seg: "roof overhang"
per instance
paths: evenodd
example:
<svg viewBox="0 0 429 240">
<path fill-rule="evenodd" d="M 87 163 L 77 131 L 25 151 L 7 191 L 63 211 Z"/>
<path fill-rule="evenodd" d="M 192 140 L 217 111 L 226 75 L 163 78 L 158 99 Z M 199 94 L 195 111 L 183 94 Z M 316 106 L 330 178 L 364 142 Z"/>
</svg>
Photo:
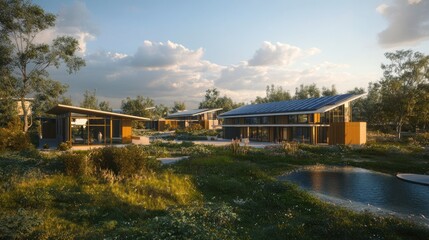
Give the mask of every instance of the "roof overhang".
<svg viewBox="0 0 429 240">
<path fill-rule="evenodd" d="M 149 121 L 150 119 L 148 118 L 130 115 L 124 114 L 105 111 L 90 109 L 66 105 L 59 104 L 47 111 L 48 114 L 61 115 L 61 114 L 72 113 L 76 113 L 80 114 L 97 116 L 110 117 L 115 117 L 123 119 L 135 120 L 140 121 Z"/>
<path fill-rule="evenodd" d="M 221 108 L 217 108 L 215 109 L 209 109 L 203 110 L 199 112 L 191 113 L 187 114 L 186 111 L 180 112 L 179 112 L 179 114 L 174 113 L 176 115 L 172 115 L 174 114 L 165 117 L 166 119 L 170 118 L 183 117 L 188 117 L 197 116 L 205 113 L 214 112 L 221 110 L 223 109 Z M 180 113 L 184 113 L 182 114 L 180 114 Z"/>
</svg>

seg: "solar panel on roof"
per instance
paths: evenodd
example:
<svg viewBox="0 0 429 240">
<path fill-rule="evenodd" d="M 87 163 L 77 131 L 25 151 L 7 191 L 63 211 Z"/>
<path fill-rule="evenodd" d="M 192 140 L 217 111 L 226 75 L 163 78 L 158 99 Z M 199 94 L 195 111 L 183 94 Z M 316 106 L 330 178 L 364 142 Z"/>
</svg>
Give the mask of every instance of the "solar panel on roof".
<svg viewBox="0 0 429 240">
<path fill-rule="evenodd" d="M 220 115 L 222 117 L 228 116 L 243 115 L 259 114 L 278 113 L 302 112 L 309 111 L 314 111 L 323 107 L 331 105 L 334 105 L 339 102 L 350 98 L 354 94 L 341 94 L 343 95 L 330 96 L 318 98 L 305 99 L 301 100 L 293 100 L 277 102 L 265 103 L 261 104 L 247 105 L 241 107 L 227 112 Z"/>
</svg>

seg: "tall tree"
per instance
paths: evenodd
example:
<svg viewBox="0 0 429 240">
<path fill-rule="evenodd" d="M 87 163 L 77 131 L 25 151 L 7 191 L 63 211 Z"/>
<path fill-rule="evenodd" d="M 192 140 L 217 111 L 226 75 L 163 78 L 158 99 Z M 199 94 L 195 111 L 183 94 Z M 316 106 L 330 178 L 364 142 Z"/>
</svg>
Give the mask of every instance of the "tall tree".
<svg viewBox="0 0 429 240">
<path fill-rule="evenodd" d="M 383 71 L 383 77 L 380 82 L 381 88 L 380 90 L 381 96 L 382 109 L 390 121 L 394 122 L 398 139 L 400 139 L 403 125 L 407 123 L 415 112 L 416 105 L 419 97 L 419 86 L 428 83 L 429 77 L 429 57 L 419 52 L 414 52 L 411 50 L 397 50 L 399 51 L 385 53 L 385 56 L 389 62 L 381 65 Z"/>
<path fill-rule="evenodd" d="M 294 99 L 303 99 L 312 98 L 316 98 L 320 97 L 320 89 L 315 85 L 317 84 L 305 85 L 301 84 L 299 88 L 296 88 L 295 93 Z"/>
<path fill-rule="evenodd" d="M 164 118 L 169 112 L 169 108 L 166 106 L 162 104 L 158 105 L 156 105 L 154 109 L 152 111 L 151 118 L 153 119 L 157 119 Z"/>
<path fill-rule="evenodd" d="M 147 97 L 139 96 L 137 96 L 136 99 L 132 99 L 128 97 L 124 100 L 122 100 L 121 108 L 124 113 L 137 116 L 146 117 L 151 117 L 152 113 L 151 112 L 155 106 L 153 100 Z"/>
<path fill-rule="evenodd" d="M 172 113 L 174 113 L 180 111 L 186 110 L 186 107 L 185 102 L 174 101 L 174 104 L 172 108 Z"/>
<path fill-rule="evenodd" d="M 267 84 L 266 91 L 266 97 L 263 98 L 258 96 L 257 97 L 253 103 L 259 104 L 260 103 L 276 102 L 281 101 L 290 100 L 291 98 L 291 96 L 289 92 L 285 90 L 280 86 L 276 86 L 272 84 L 273 85 L 269 86 Z"/>
<path fill-rule="evenodd" d="M 64 95 L 67 90 L 68 86 L 56 81 L 44 81 L 42 85 L 37 86 L 37 92 L 34 98 L 33 107 L 33 115 L 40 116 L 53 107 L 59 103 L 64 104 L 68 102 L 69 99 L 71 103 L 71 99 L 64 97 Z"/>
<path fill-rule="evenodd" d="M 330 89 L 325 87 L 322 87 L 322 96 L 334 96 L 338 94 L 337 90 L 336 89 L 335 85 L 332 85 Z"/>
<path fill-rule="evenodd" d="M 201 103 L 200 101 L 199 107 L 200 109 L 205 108 L 211 108 L 209 109 L 218 108 L 222 108 L 221 112 L 225 112 L 241 106 L 245 104 L 243 103 L 236 103 L 230 98 L 226 96 L 220 97 L 220 92 L 215 88 L 211 88 L 213 89 L 207 89 L 206 91 L 205 98 Z"/>
<path fill-rule="evenodd" d="M 98 108 L 103 111 L 112 111 L 112 107 L 111 107 L 109 102 L 107 101 L 103 101 L 99 103 Z"/>
<path fill-rule="evenodd" d="M 80 103 L 80 107 L 92 109 L 99 109 L 98 102 L 98 100 L 96 96 L 96 90 L 93 91 L 85 90 L 84 97 L 83 101 Z"/>
<path fill-rule="evenodd" d="M 35 39 L 38 33 L 55 25 L 55 15 L 48 13 L 38 6 L 24 0 L 0 0 L 0 40 L 7 42 L 1 44 L 10 46 L 9 53 L 9 61 L 1 64 L 7 64 L 6 68 L 11 70 L 10 75 L 5 80 L 4 84 L 8 84 L 10 89 L 14 89 L 11 95 L 20 99 L 23 110 L 24 119 L 23 130 L 26 132 L 30 126 L 27 109 L 25 107 L 25 98 L 30 95 L 37 94 L 40 90 L 38 86 L 51 86 L 54 84 L 44 84 L 55 80 L 50 79 L 47 69 L 52 66 L 57 68 L 64 62 L 69 73 L 77 72 L 85 63 L 82 58 L 75 56 L 75 53 L 78 49 L 78 41 L 72 37 L 64 36 L 57 37 L 50 45 L 45 43 L 36 43 Z"/>
</svg>

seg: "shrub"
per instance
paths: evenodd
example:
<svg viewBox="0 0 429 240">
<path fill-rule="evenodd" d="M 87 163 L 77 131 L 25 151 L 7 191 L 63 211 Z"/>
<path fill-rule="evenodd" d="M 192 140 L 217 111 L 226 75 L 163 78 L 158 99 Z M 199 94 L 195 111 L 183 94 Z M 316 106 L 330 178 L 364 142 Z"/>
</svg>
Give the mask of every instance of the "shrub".
<svg viewBox="0 0 429 240">
<path fill-rule="evenodd" d="M 191 147 L 183 148 L 181 150 L 182 154 L 194 156 L 204 156 L 209 155 L 212 153 L 210 149 L 207 146 L 203 145 L 195 145 Z"/>
<path fill-rule="evenodd" d="M 429 132 L 425 132 L 427 133 L 422 133 L 416 134 L 415 139 L 415 141 L 421 145 L 426 146 L 428 146 L 429 144 Z"/>
<path fill-rule="evenodd" d="M 282 147 L 286 155 L 295 155 L 297 152 L 299 144 L 296 142 L 291 142 L 283 141 L 282 143 Z"/>
<path fill-rule="evenodd" d="M 117 147 L 107 147 L 94 150 L 91 154 L 91 159 L 96 168 L 103 170 L 111 170 L 114 174 L 119 175 L 126 177 L 131 176 L 135 174 L 146 173 L 156 169 L 160 166 L 160 162 L 154 157 L 150 157 L 148 153 L 144 147 L 136 145 L 130 145 L 121 148 Z"/>
<path fill-rule="evenodd" d="M 240 146 L 240 140 L 238 139 L 234 140 L 233 138 L 231 141 L 230 148 L 233 154 L 236 155 L 240 155 L 238 154 L 245 155 L 248 153 L 248 152 L 250 148 L 247 145 L 247 143 L 245 143 L 245 146 Z"/>
<path fill-rule="evenodd" d="M 28 135 L 29 134 L 23 133 L 21 128 L 21 124 L 19 120 L 9 123 L 6 128 L 0 128 L 0 151 L 20 151 L 32 148 L 33 146 Z"/>
<path fill-rule="evenodd" d="M 65 169 L 65 171 L 67 175 L 76 176 L 86 176 L 91 174 L 93 168 L 91 163 L 87 155 L 79 153 L 64 153 L 58 158 L 64 163 Z"/>
<path fill-rule="evenodd" d="M 58 145 L 57 149 L 61 151 L 66 151 L 71 149 L 72 147 L 72 143 L 69 141 L 65 141 L 67 142 L 63 142 Z"/>
</svg>

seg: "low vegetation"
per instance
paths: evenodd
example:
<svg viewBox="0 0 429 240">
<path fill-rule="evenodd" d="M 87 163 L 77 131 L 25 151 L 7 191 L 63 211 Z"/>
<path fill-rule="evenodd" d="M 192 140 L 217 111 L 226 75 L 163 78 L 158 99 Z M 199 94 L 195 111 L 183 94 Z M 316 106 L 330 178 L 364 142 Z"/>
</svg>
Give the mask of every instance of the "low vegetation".
<svg viewBox="0 0 429 240">
<path fill-rule="evenodd" d="M 247 148 L 246 152 L 233 145 L 222 147 L 196 145 L 191 142 L 176 143 L 170 142 L 157 142 L 149 146 L 130 146 L 122 148 L 105 148 L 91 151 L 71 152 L 51 152 L 45 153 L 7 151 L 0 155 L 0 239 L 97 239 L 102 238 L 123 239 L 279 239 L 425 239 L 429 234 L 428 229 L 411 222 L 391 217 L 354 212 L 324 203 L 292 184 L 278 181 L 277 176 L 302 165 L 322 164 L 337 165 L 352 165 L 390 173 L 401 171 L 420 173 L 429 173 L 429 154 L 426 149 L 403 143 L 375 143 L 359 148 L 351 148 L 343 146 L 329 147 L 296 144 L 260 149 Z M 189 159 L 170 166 L 160 166 L 155 158 L 166 153 L 191 155 Z"/>
</svg>

